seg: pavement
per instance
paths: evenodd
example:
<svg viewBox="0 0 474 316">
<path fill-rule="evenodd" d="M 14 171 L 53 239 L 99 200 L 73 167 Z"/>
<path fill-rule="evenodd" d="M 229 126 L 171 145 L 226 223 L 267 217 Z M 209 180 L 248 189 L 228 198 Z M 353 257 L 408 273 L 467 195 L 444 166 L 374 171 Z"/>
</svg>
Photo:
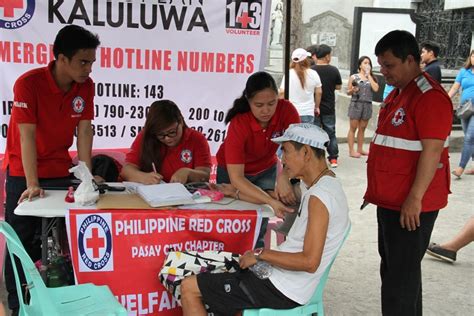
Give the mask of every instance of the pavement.
<svg viewBox="0 0 474 316">
<path fill-rule="evenodd" d="M 348 145 L 344 143 L 339 146 L 340 152 L 339 167 L 335 169 L 336 175 L 340 178 L 347 195 L 351 212 L 352 230 L 349 236 L 333 266 L 324 294 L 325 310 L 327 315 L 380 315 L 380 295 L 379 256 L 377 250 L 377 234 L 376 207 L 372 205 L 367 206 L 363 211 L 359 210 L 366 187 L 366 159 L 360 159 L 348 158 Z M 457 261 L 452 264 L 443 262 L 430 256 L 426 255 L 422 262 L 423 284 L 423 310 L 425 315 L 474 315 L 474 256 L 474 242 L 458 251 Z M 432 241 L 439 243 L 449 240 L 462 228 L 464 224 L 474 213 L 474 175 L 465 175 L 459 180 L 452 180 L 451 192 L 448 206 L 439 213 L 432 235 Z M 450 153 L 450 160 L 451 166 L 456 166 L 460 158 L 460 153 Z"/>
<path fill-rule="evenodd" d="M 349 158 L 347 144 L 343 143 L 339 145 L 340 152 L 339 167 L 334 170 L 340 179 L 347 195 L 351 212 L 352 230 L 349 236 L 333 266 L 324 294 L 325 310 L 327 315 L 380 315 L 380 299 L 379 256 L 377 250 L 377 228 L 375 206 L 370 205 L 361 212 L 359 209 L 366 186 L 366 164 L 364 158 L 359 159 Z M 423 309 L 425 315 L 474 315 L 474 256 L 474 242 L 459 251 L 457 261 L 452 264 L 443 262 L 430 256 L 426 255 L 422 262 L 423 280 Z M 448 206 L 439 213 L 432 236 L 432 240 L 439 243 L 449 240 L 462 228 L 464 224 L 474 213 L 474 176 L 466 175 L 459 180 L 453 180 Z M 452 153 L 450 159 L 452 167 L 458 164 L 460 157 L 460 153 Z M 3 283 L 0 289 L 0 299 L 6 306 L 6 297 Z"/>
</svg>

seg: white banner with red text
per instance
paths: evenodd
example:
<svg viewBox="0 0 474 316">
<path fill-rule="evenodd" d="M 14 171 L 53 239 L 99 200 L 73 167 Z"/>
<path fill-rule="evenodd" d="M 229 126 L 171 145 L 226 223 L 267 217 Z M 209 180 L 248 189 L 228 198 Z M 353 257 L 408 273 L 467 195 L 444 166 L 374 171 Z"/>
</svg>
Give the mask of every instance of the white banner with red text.
<svg viewBox="0 0 474 316">
<path fill-rule="evenodd" d="M 97 285 L 108 285 L 121 304 L 126 307 L 130 315 L 181 315 L 181 310 L 177 303 L 160 282 L 158 274 L 169 251 L 190 251 L 221 250 L 242 254 L 247 250 L 252 249 L 258 235 L 262 216 L 259 211 L 211 210 L 70 210 L 66 216 L 66 223 L 74 271 L 77 284 L 92 282 Z"/>
<path fill-rule="evenodd" d="M 188 125 L 202 132 L 209 141 L 213 156 L 225 136 L 224 116 L 234 99 L 240 96 L 245 86 L 245 81 L 251 73 L 263 69 L 266 52 L 270 1 L 256 0 L 144 0 L 140 1 L 110 0 L 105 1 L 93 0 L 17 0 L 13 1 L 0 1 L 0 110 L 1 114 L 0 153 L 4 153 L 8 126 L 13 100 L 13 86 L 16 79 L 23 73 L 34 68 L 46 66 L 53 59 L 52 46 L 57 32 L 67 24 L 79 25 L 99 35 L 101 42 L 91 76 L 95 83 L 94 149 L 128 148 L 142 127 L 150 104 L 158 99 L 171 99 L 179 106 Z"/>
</svg>

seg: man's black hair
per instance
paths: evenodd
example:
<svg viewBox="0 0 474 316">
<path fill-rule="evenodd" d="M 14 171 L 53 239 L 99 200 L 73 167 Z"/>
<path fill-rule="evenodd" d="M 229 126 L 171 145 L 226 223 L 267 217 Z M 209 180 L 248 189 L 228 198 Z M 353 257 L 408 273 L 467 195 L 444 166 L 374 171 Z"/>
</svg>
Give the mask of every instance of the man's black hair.
<svg viewBox="0 0 474 316">
<path fill-rule="evenodd" d="M 307 51 L 311 53 L 311 56 L 313 56 L 317 55 L 317 51 L 319 47 L 320 46 L 316 44 L 314 45 L 309 46 L 306 50 Z"/>
<path fill-rule="evenodd" d="M 413 35 L 407 31 L 401 30 L 395 30 L 388 33 L 381 38 L 376 45 L 375 50 L 375 55 L 378 56 L 390 50 L 394 56 L 400 59 L 404 62 L 409 55 L 412 55 L 416 62 L 419 63 L 421 58 L 420 56 L 418 43 Z"/>
<path fill-rule="evenodd" d="M 436 43 L 431 41 L 427 41 L 421 44 L 421 49 L 424 49 L 428 51 L 432 51 L 434 55 L 435 58 L 437 58 L 439 54 L 440 50 L 440 46 Z"/>
<path fill-rule="evenodd" d="M 332 52 L 332 48 L 329 46 L 325 44 L 320 44 L 318 48 L 316 53 L 316 57 L 319 59 L 323 58 L 330 54 Z"/>
<path fill-rule="evenodd" d="M 83 49 L 96 49 L 100 44 L 99 40 L 98 35 L 92 33 L 84 28 L 80 26 L 74 25 L 67 25 L 61 29 L 58 33 L 54 42 L 53 48 L 53 52 L 56 59 L 58 59 L 59 54 L 63 54 L 70 59 L 76 54 L 78 50 Z"/>
</svg>

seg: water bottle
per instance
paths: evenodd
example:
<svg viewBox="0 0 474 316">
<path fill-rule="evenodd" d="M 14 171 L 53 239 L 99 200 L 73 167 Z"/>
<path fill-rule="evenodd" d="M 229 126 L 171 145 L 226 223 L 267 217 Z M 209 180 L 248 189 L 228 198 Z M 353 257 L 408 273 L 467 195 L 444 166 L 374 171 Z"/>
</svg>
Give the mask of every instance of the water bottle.
<svg viewBox="0 0 474 316">
<path fill-rule="evenodd" d="M 262 261 L 258 260 L 257 263 L 250 267 L 248 268 L 258 277 L 256 278 L 263 279 L 267 279 L 271 275 L 273 270 L 273 266 L 267 262 L 266 261 Z"/>
</svg>

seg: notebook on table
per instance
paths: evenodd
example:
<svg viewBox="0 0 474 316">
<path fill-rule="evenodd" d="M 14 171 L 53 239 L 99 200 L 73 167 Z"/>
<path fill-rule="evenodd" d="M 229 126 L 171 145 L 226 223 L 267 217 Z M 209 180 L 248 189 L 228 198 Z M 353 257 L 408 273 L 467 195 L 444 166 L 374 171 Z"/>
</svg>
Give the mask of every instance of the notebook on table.
<svg viewBox="0 0 474 316">
<path fill-rule="evenodd" d="M 137 194 L 152 207 L 157 207 L 177 205 L 184 205 L 200 203 L 206 203 L 212 201 L 209 197 L 191 194 L 182 183 L 165 183 L 161 184 L 147 185 L 137 186 Z"/>
</svg>

